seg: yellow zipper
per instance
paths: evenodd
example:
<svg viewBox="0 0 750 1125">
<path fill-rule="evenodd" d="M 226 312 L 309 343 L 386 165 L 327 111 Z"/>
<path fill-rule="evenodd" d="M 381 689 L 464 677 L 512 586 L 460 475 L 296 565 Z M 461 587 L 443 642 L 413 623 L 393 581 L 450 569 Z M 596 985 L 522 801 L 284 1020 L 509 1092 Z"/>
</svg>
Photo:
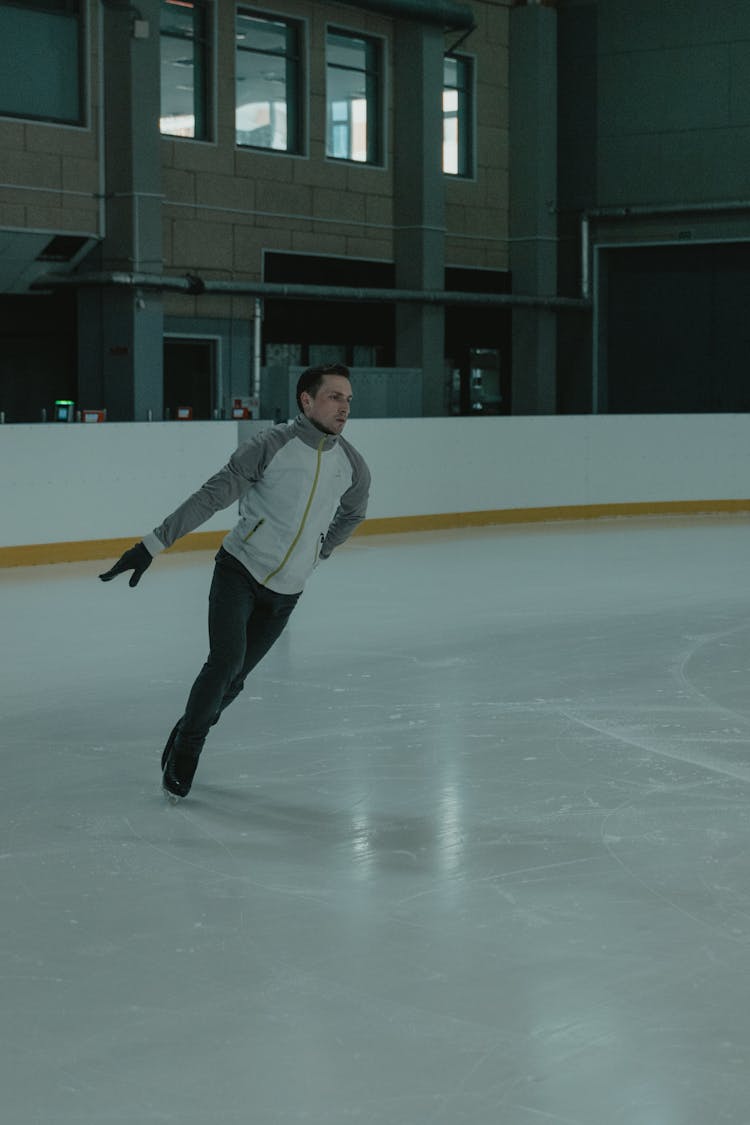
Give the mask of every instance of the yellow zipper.
<svg viewBox="0 0 750 1125">
<path fill-rule="evenodd" d="M 312 486 L 304 512 L 296 535 L 280 565 L 263 579 L 263 584 L 267 583 L 271 578 L 275 576 L 284 568 L 296 546 L 303 532 L 317 486 L 320 473 L 323 446 L 326 440 L 324 436 L 320 441 L 317 448 L 317 461 L 315 474 Z"/>
<path fill-rule="evenodd" d="M 249 533 L 243 538 L 243 542 L 247 542 L 252 535 L 256 532 L 265 521 L 263 517 L 256 522 L 256 523 Z"/>
</svg>

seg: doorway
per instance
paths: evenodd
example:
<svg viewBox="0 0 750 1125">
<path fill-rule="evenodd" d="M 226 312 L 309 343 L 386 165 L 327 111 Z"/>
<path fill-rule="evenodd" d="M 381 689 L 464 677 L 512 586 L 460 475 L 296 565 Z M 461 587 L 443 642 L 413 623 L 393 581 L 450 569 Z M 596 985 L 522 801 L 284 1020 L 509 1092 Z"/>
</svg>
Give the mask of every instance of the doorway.
<svg viewBox="0 0 750 1125">
<path fill-rule="evenodd" d="M 603 254 L 602 308 L 604 320 L 598 377 L 599 409 L 601 413 L 746 413 L 750 408 L 750 384 L 747 377 L 747 358 L 750 351 L 750 322 L 746 313 L 750 302 L 750 243 L 711 243 L 705 244 L 607 249 Z"/>
<path fill-rule="evenodd" d="M 209 420 L 220 414 L 221 393 L 218 384 L 218 353 L 219 341 L 216 337 L 164 336 L 164 420 L 177 419 L 188 409 L 193 420 Z"/>
</svg>

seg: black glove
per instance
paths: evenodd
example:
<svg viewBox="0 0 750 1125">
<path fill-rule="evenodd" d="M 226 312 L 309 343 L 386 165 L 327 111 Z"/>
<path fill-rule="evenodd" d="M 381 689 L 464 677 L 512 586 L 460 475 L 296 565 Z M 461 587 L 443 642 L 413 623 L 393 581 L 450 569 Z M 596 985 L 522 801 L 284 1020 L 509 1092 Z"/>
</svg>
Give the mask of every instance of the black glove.
<svg viewBox="0 0 750 1125">
<path fill-rule="evenodd" d="M 121 557 L 109 571 L 99 575 L 101 580 L 106 582 L 111 580 L 120 574 L 129 570 L 134 572 L 129 581 L 129 587 L 135 587 L 146 570 L 152 562 L 152 556 L 141 541 L 125 551 Z"/>
</svg>

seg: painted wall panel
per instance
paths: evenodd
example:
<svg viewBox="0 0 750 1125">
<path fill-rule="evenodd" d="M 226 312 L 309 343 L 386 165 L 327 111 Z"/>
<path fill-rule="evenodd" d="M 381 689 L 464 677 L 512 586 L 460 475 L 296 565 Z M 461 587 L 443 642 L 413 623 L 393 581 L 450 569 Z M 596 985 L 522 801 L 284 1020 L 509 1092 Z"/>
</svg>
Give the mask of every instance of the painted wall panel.
<svg viewBox="0 0 750 1125">
<path fill-rule="evenodd" d="M 730 98 L 730 120 L 733 126 L 746 126 L 750 124 L 750 39 L 746 38 L 742 42 L 731 43 L 729 48 L 730 54 L 731 81 Z"/>
<path fill-rule="evenodd" d="M 725 43 L 740 39 L 747 33 L 747 6 L 744 0 L 714 0 L 710 3 L 680 0 L 599 0 L 601 27 L 601 46 L 604 51 L 619 51 L 631 49 L 635 38 L 643 50 L 658 50 L 664 47 L 701 43 Z"/>
<path fill-rule="evenodd" d="M 616 55 L 601 55 L 599 79 L 599 130 L 601 136 L 622 133 L 660 133 L 678 130 L 699 130 L 723 127 L 729 123 L 729 45 L 719 44 L 664 50 L 655 56 L 654 51 L 632 50 Z"/>
</svg>

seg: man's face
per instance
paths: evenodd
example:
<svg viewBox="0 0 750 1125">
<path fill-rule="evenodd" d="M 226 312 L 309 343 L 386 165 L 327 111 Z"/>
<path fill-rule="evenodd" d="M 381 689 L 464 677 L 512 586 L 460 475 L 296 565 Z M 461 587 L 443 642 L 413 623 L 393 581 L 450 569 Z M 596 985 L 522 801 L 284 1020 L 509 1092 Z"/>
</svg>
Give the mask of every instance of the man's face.
<svg viewBox="0 0 750 1125">
<path fill-rule="evenodd" d="M 334 435 L 340 434 L 349 416 L 352 394 L 350 380 L 343 375 L 329 374 L 323 376 L 323 381 L 314 398 L 307 392 L 302 392 L 300 397 L 304 414 L 322 431 Z"/>
</svg>

